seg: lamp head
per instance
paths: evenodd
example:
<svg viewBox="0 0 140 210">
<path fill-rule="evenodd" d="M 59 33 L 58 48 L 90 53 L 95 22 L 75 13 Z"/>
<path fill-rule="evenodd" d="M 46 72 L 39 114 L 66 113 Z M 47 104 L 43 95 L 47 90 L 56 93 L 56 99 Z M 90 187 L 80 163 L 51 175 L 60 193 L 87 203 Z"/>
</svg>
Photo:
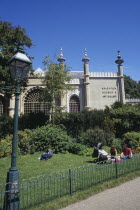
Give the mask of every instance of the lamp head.
<svg viewBox="0 0 140 210">
<path fill-rule="evenodd" d="M 30 66 L 32 62 L 31 61 L 26 55 L 23 50 L 23 46 L 19 45 L 17 51 L 17 52 L 8 62 L 8 63 L 10 70 L 11 78 L 13 82 L 19 85 L 21 84 L 23 80 L 25 80 Z"/>
</svg>

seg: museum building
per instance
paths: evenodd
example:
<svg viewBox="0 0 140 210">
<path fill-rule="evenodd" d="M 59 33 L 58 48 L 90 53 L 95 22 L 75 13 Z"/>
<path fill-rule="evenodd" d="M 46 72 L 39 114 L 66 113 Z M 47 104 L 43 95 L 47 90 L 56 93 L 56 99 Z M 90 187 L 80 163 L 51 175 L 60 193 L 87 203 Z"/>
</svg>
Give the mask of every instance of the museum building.
<svg viewBox="0 0 140 210">
<path fill-rule="evenodd" d="M 83 71 L 70 71 L 69 73 L 71 77 L 70 84 L 73 87 L 72 90 L 68 90 L 65 95 L 60 101 L 60 105 L 65 112 L 78 112 L 86 108 L 89 110 L 99 109 L 103 109 L 107 106 L 111 106 L 116 101 L 120 102 L 124 104 L 125 102 L 125 94 L 124 83 L 123 68 L 122 63 L 124 62 L 120 55 L 120 50 L 118 53 L 117 59 L 115 62 L 117 65 L 117 72 L 93 72 L 89 70 L 89 63 L 90 59 L 89 59 L 87 54 L 87 50 L 85 48 L 84 55 L 82 60 L 83 64 Z M 28 75 L 28 81 L 27 86 L 24 91 L 22 91 L 20 95 L 19 106 L 19 114 L 26 114 L 32 112 L 42 112 L 47 113 L 48 109 L 47 102 L 46 104 L 42 98 L 41 102 L 40 97 L 44 86 L 41 79 L 45 73 L 42 69 L 38 68 L 33 75 Z M 9 100 L 8 107 L 8 114 L 12 117 L 14 113 L 15 99 L 13 95 Z M 3 95 L 1 93 L 0 98 L 0 116 L 4 113 L 5 108 L 4 103 L 5 105 L 5 100 Z M 64 65 L 65 61 L 62 50 L 61 48 L 60 56 L 57 61 L 62 65 Z"/>
</svg>

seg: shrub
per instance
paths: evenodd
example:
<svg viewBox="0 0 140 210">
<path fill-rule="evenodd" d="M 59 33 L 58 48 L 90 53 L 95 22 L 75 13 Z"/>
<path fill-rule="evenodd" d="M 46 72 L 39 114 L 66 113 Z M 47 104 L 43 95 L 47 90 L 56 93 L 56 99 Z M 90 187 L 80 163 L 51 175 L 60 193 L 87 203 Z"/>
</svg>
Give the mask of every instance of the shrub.
<svg viewBox="0 0 140 210">
<path fill-rule="evenodd" d="M 111 107 L 112 109 L 116 109 L 122 107 L 124 105 L 120 102 L 118 102 L 116 101 Z"/>
<path fill-rule="evenodd" d="M 109 155 L 110 151 L 110 147 L 106 146 L 103 146 L 103 150 L 105 150 Z"/>
<path fill-rule="evenodd" d="M 55 125 L 54 126 L 50 125 L 46 125 L 48 126 L 43 126 L 39 128 L 37 128 L 31 132 L 30 137 L 30 141 L 34 142 L 36 151 L 47 151 L 48 147 L 51 147 L 55 153 L 61 152 L 62 153 L 69 150 L 69 145 L 73 140 L 72 138 L 67 135 L 66 131 L 64 131 L 59 127 Z"/>
<path fill-rule="evenodd" d="M 83 132 L 90 128 L 90 129 L 94 129 L 95 127 L 96 126 L 101 127 L 103 126 L 104 116 L 104 111 L 102 110 L 95 110 L 89 111 L 86 109 L 82 111 L 77 113 L 62 113 L 58 115 L 55 115 L 54 120 L 54 124 L 58 125 L 63 124 L 66 128 L 68 135 L 70 135 L 75 138 L 76 138 Z"/>
<path fill-rule="evenodd" d="M 127 144 L 128 146 L 132 148 L 132 149 L 137 148 L 140 146 L 140 132 L 128 132 L 124 134 L 123 139 L 123 143 Z"/>
<path fill-rule="evenodd" d="M 11 154 L 12 150 L 12 136 L 14 135 L 7 135 L 5 139 L 0 140 L 0 158 L 5 157 Z"/>
<path fill-rule="evenodd" d="M 88 156 L 92 156 L 93 150 L 92 148 L 87 148 L 86 146 L 86 148 L 82 150 L 77 154 L 79 155 Z"/>
<path fill-rule="evenodd" d="M 8 135 L 13 133 L 13 118 L 8 116 L 3 115 L 1 116 L 0 117 L 0 139 L 4 138 Z"/>
<path fill-rule="evenodd" d="M 114 133 L 110 131 L 106 132 L 108 131 L 104 131 L 105 139 L 106 145 L 111 146 L 111 143 L 115 137 Z"/>
<path fill-rule="evenodd" d="M 118 138 L 114 138 L 116 139 L 113 139 L 112 144 L 116 149 L 119 154 L 122 150 L 122 140 Z"/>
<path fill-rule="evenodd" d="M 125 133 L 134 131 L 136 132 L 140 132 L 140 106 L 138 105 L 134 105 L 134 106 L 127 104 L 125 104 L 121 106 L 123 107 L 119 107 L 115 109 L 110 109 L 110 116 L 112 120 L 114 123 L 114 127 L 116 131 L 116 137 L 118 138 L 122 138 L 122 137 Z"/>
<path fill-rule="evenodd" d="M 115 131 L 114 124 L 112 120 L 109 116 L 105 116 L 104 121 L 103 127 L 105 138 L 106 143 L 109 147 L 110 146 L 112 141 L 115 137 L 114 132 L 115 134 Z"/>
<path fill-rule="evenodd" d="M 105 134 L 103 130 L 99 128 L 94 128 L 96 129 L 88 129 L 86 132 L 82 133 L 80 137 L 79 138 L 79 142 L 86 145 L 90 147 L 93 147 L 93 145 L 97 145 L 97 143 L 102 142 L 104 144 L 106 144 L 105 138 Z"/>
<path fill-rule="evenodd" d="M 19 131 L 18 134 L 18 146 L 20 150 L 20 153 L 23 155 L 29 154 L 33 154 L 35 151 L 35 146 L 33 141 L 31 141 L 30 136 L 31 133 L 29 129 L 28 131 L 27 129 L 23 131 Z"/>
<path fill-rule="evenodd" d="M 139 148 L 138 147 L 140 144 L 137 140 L 131 140 L 133 141 L 129 141 L 128 146 L 132 148 L 133 149 Z"/>
<path fill-rule="evenodd" d="M 132 153 L 135 154 L 139 153 L 139 149 L 137 148 L 133 149 L 132 148 Z"/>
<path fill-rule="evenodd" d="M 74 154 L 78 154 L 82 151 L 86 149 L 86 146 L 82 144 L 78 143 L 71 143 L 69 146 L 69 151 L 68 149 L 69 152 Z"/>
<path fill-rule="evenodd" d="M 30 129 L 34 129 L 38 127 L 40 127 L 48 123 L 49 117 L 48 115 L 44 115 L 46 114 L 42 112 L 37 112 L 39 113 L 31 113 L 23 115 L 22 114 L 19 118 L 19 130 Z"/>
<path fill-rule="evenodd" d="M 30 130 L 27 130 L 23 131 L 18 131 L 18 141 L 17 152 L 23 155 L 29 154 L 33 154 L 35 152 L 35 148 L 34 144 L 30 139 L 29 135 L 31 132 Z M 7 135 L 5 138 L 5 139 L 0 140 L 0 157 L 5 157 L 11 154 L 12 152 L 12 143 L 13 135 L 11 134 L 12 135 Z"/>
</svg>

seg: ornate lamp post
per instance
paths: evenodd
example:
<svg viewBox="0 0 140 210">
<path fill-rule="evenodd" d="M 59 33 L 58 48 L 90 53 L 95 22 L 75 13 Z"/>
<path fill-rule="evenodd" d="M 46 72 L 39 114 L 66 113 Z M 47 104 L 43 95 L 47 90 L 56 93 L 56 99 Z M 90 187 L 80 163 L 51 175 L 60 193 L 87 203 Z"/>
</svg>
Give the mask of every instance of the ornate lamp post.
<svg viewBox="0 0 140 210">
<path fill-rule="evenodd" d="M 7 192 L 6 203 L 6 209 L 11 210 L 16 210 L 20 208 L 19 205 L 19 174 L 18 170 L 16 166 L 17 150 L 18 134 L 17 136 L 18 128 L 18 110 L 19 102 L 20 88 L 21 84 L 25 79 L 27 75 L 27 73 L 31 64 L 31 62 L 24 52 L 22 47 L 21 45 L 18 49 L 16 54 L 8 61 L 8 65 L 10 69 L 11 79 L 13 82 L 15 86 L 15 102 L 14 121 L 14 130 L 12 144 L 11 164 L 11 167 L 8 172 L 7 177 L 7 184 L 8 182 L 7 188 L 8 194 Z"/>
</svg>

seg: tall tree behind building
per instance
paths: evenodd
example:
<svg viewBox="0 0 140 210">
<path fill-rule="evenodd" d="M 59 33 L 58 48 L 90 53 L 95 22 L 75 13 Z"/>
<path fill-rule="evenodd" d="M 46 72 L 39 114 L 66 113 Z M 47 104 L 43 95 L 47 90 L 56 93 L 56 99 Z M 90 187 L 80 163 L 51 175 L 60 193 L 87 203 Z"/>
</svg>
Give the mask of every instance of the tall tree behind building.
<svg viewBox="0 0 140 210">
<path fill-rule="evenodd" d="M 124 78 L 125 92 L 126 98 L 140 98 L 140 81 L 138 82 L 130 78 L 132 77 L 128 76 L 125 75 Z"/>
</svg>

